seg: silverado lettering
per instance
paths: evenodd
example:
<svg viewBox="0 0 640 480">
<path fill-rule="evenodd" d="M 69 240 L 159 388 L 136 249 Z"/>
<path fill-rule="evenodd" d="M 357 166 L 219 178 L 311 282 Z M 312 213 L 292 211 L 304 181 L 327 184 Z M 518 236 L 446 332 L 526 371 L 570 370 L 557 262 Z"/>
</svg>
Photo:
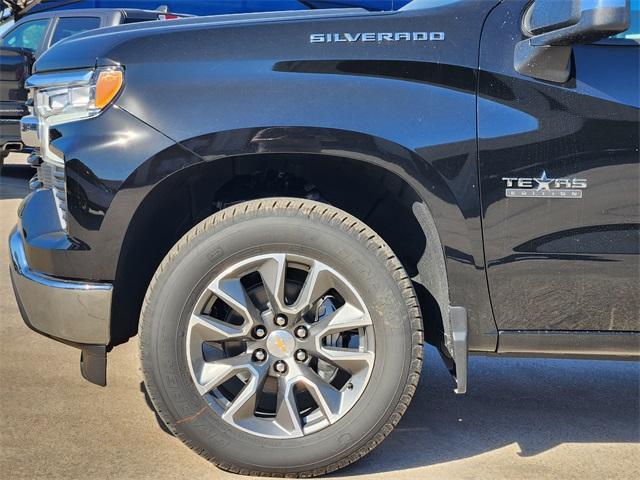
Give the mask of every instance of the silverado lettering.
<svg viewBox="0 0 640 480">
<path fill-rule="evenodd" d="M 335 42 L 333 43 L 346 42 L 350 43 L 357 42 L 371 42 L 416 41 L 441 41 L 445 40 L 445 32 L 382 32 L 374 33 L 370 32 L 368 33 L 330 33 L 326 34 L 320 33 L 310 34 L 310 43 L 326 43 Z"/>
</svg>

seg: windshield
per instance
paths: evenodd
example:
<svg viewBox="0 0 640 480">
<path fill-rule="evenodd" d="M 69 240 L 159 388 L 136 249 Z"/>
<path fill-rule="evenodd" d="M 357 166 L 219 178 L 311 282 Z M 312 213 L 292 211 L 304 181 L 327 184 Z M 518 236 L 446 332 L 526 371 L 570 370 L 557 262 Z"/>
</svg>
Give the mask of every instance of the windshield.
<svg viewBox="0 0 640 480">
<path fill-rule="evenodd" d="M 17 26 L 6 34 L 0 41 L 1 46 L 17 48 L 22 48 L 34 52 L 40 47 L 49 23 L 49 19 L 41 19 L 39 20 L 27 21 Z"/>
</svg>

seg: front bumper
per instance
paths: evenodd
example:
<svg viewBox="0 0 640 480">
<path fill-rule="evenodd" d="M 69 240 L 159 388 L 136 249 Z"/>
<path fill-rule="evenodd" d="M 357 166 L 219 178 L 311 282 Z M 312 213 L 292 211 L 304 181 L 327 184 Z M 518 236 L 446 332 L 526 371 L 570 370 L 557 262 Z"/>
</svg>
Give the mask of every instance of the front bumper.
<svg viewBox="0 0 640 480">
<path fill-rule="evenodd" d="M 93 283 L 61 279 L 33 271 L 28 264 L 22 235 L 18 228 L 14 228 L 9 238 L 11 262 L 11 278 L 15 294 L 22 317 L 27 325 L 38 332 L 66 343 L 74 344 L 81 347 L 85 345 L 108 345 L 110 340 L 110 316 L 112 293 L 112 285 L 107 283 Z"/>
</svg>

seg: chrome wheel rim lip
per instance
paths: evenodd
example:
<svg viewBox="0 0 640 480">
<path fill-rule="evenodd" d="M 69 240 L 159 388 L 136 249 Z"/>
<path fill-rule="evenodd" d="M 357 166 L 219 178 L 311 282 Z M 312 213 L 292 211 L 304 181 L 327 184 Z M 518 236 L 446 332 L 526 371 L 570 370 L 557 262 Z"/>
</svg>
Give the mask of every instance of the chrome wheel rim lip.
<svg viewBox="0 0 640 480">
<path fill-rule="evenodd" d="M 303 255 L 282 253 L 255 256 L 238 262 L 217 275 L 204 289 L 190 314 L 186 337 L 186 356 L 193 384 L 215 413 L 232 426 L 251 434 L 268 438 L 297 438 L 319 431 L 338 421 L 352 409 L 368 385 L 375 359 L 375 344 L 373 324 L 368 309 L 355 287 L 341 274 L 324 263 Z M 286 303 L 284 294 L 287 266 L 292 264 L 309 268 L 297 299 L 291 304 Z M 260 310 L 252 302 L 239 279 L 255 272 L 259 273 L 268 300 L 266 310 Z M 312 308 L 329 291 L 337 292 L 344 303 L 329 314 L 312 323 L 304 323 Z M 233 325 L 203 314 L 205 308 L 213 299 L 221 301 L 242 318 L 242 324 Z M 272 416 L 256 416 L 256 405 L 268 378 L 271 385 L 277 383 L 276 406 Z M 244 352 L 210 361 L 205 358 L 203 345 L 213 343 L 224 347 L 229 342 L 244 342 Z M 226 397 L 220 387 L 234 377 L 245 384 L 233 398 Z M 357 348 L 334 347 L 328 340 L 354 336 L 356 331 L 358 340 Z M 304 389 L 316 405 L 310 412 L 300 412 L 297 400 Z M 349 378 L 342 386 L 333 384 L 320 365 L 336 369 L 334 376 L 347 374 Z M 264 325 L 268 333 L 262 338 L 254 338 L 251 333 L 257 325 Z M 274 324 L 274 317 L 281 314 L 288 317 L 287 325 L 281 327 Z M 294 330 L 303 323 L 307 328 L 306 338 L 296 337 Z M 256 361 L 254 353 L 258 348 L 267 353 L 265 361 Z M 273 366 L 276 361 L 286 362 L 285 373 L 278 373 Z M 295 360 L 295 352 L 301 349 L 308 354 L 304 361 Z"/>
</svg>

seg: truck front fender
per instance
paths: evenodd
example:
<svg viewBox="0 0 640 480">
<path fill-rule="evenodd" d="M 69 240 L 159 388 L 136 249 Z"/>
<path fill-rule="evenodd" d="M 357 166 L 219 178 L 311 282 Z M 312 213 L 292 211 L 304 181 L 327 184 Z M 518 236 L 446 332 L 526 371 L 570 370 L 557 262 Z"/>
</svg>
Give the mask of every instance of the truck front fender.
<svg viewBox="0 0 640 480">
<path fill-rule="evenodd" d="M 436 299 L 442 313 L 447 347 L 453 352 L 452 328 L 449 318 L 450 305 L 463 305 L 470 313 L 470 348 L 482 351 L 493 351 L 495 343 L 493 318 L 490 313 L 484 273 L 480 233 L 476 218 L 467 218 L 469 205 L 461 204 L 460 196 L 464 197 L 469 194 L 452 189 L 460 179 L 451 176 L 450 166 L 444 163 L 427 161 L 421 154 L 387 139 L 352 131 L 306 126 L 273 126 L 215 132 L 188 139 L 173 147 L 152 157 L 130 174 L 120 189 L 123 194 L 115 196 L 112 206 L 122 215 L 123 208 L 129 210 L 126 217 L 134 219 L 136 212 L 144 210 L 145 203 L 152 202 L 153 192 L 166 182 L 178 182 L 177 176 L 197 176 L 197 167 L 219 168 L 222 183 L 229 170 L 229 159 L 254 155 L 256 164 L 265 159 L 280 155 L 302 155 L 322 161 L 328 157 L 352 160 L 384 169 L 409 187 L 421 201 L 415 203 L 412 210 L 424 233 L 426 241 L 425 251 L 418 264 L 419 280 Z M 465 157 L 450 159 L 465 168 Z"/>
</svg>

